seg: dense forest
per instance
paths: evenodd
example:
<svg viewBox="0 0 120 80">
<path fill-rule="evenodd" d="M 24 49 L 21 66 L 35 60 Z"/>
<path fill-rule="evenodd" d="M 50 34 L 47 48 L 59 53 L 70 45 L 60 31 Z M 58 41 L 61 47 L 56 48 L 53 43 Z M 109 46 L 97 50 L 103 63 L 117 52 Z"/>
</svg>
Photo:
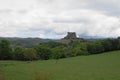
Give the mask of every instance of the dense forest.
<svg viewBox="0 0 120 80">
<path fill-rule="evenodd" d="M 25 61 L 30 60 L 30 61 L 35 60 L 40 60 L 57 59 L 71 57 L 77 56 L 84 55 L 99 54 L 105 52 L 117 50 L 120 50 L 120 38 L 116 38 L 118 39 L 106 39 L 94 41 L 87 41 L 81 42 L 77 40 L 71 40 L 68 44 L 64 44 L 59 42 L 51 41 L 44 43 L 40 43 L 30 48 L 28 48 L 21 46 L 13 46 L 15 47 L 11 46 L 11 45 L 9 41 L 4 39 L 2 40 L 0 40 L 0 60 L 21 60 Z"/>
</svg>

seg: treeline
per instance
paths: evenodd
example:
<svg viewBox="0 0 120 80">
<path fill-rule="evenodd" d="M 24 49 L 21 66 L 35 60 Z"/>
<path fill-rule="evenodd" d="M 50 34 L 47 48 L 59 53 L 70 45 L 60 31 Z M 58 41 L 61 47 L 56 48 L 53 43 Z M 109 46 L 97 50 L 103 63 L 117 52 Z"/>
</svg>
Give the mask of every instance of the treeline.
<svg viewBox="0 0 120 80">
<path fill-rule="evenodd" d="M 104 52 L 116 50 L 120 50 L 120 38 L 116 39 L 107 39 L 95 41 L 92 41 L 80 42 L 76 40 L 71 40 L 69 44 L 64 44 L 56 42 L 50 41 L 52 42 L 40 43 L 40 44 L 35 46 L 31 48 L 27 48 L 20 46 L 12 47 L 10 46 L 10 42 L 7 40 L 1 40 L 0 43 L 0 60 L 24 60 L 24 61 L 28 60 L 32 61 L 33 60 L 40 60 L 57 59 L 69 57 L 72 57 L 81 55 L 85 55 L 98 54 Z"/>
</svg>

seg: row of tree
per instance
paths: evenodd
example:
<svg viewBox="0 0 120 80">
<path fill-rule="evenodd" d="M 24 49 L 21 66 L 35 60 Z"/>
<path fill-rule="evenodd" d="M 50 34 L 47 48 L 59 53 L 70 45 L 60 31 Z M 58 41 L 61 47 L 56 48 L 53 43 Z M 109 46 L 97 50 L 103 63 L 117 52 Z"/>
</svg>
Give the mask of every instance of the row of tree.
<svg viewBox="0 0 120 80">
<path fill-rule="evenodd" d="M 120 50 L 120 38 L 116 39 L 107 39 L 95 41 L 92 41 L 80 42 L 76 40 L 70 40 L 72 41 L 68 44 L 64 44 L 56 42 L 52 42 L 42 43 L 33 47 L 34 48 L 25 48 L 21 46 L 11 47 L 9 41 L 7 40 L 1 40 L 0 43 L 0 60 L 32 60 L 30 61 L 35 60 L 41 60 L 56 59 L 70 57 L 82 55 L 85 55 L 96 54 L 104 52 L 116 50 Z"/>
</svg>

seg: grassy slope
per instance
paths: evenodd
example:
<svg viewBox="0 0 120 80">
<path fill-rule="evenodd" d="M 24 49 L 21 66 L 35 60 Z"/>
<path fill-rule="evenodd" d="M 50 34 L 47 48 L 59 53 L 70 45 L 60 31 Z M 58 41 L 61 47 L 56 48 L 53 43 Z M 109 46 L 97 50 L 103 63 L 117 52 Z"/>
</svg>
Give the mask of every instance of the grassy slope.
<svg viewBox="0 0 120 80">
<path fill-rule="evenodd" d="M 63 59 L 59 60 L 57 64 L 55 64 L 55 60 L 41 61 L 35 61 L 30 63 L 17 61 L 0 61 L 0 65 L 1 64 L 3 65 L 0 67 L 2 71 L 6 74 L 7 80 L 34 80 L 34 75 L 36 72 L 41 73 L 49 73 L 51 77 L 51 80 L 120 80 L 120 51 L 113 51 L 115 52 L 111 52 L 103 54 L 94 55 L 86 56 L 82 56 L 70 58 Z"/>
</svg>

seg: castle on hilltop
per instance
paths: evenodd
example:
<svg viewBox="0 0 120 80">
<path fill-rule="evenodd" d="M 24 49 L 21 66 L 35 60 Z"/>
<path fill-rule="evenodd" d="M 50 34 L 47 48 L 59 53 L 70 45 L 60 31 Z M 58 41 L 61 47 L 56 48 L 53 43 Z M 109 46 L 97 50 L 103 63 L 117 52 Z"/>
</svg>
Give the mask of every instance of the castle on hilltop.
<svg viewBox="0 0 120 80">
<path fill-rule="evenodd" d="M 58 41 L 59 42 L 67 44 L 71 42 L 72 41 L 78 41 L 79 42 L 86 41 L 82 38 L 80 38 L 76 36 L 76 32 L 67 32 L 67 35 L 65 37 Z"/>
<path fill-rule="evenodd" d="M 69 32 L 68 31 L 67 36 L 66 36 L 62 39 L 81 39 L 77 37 L 75 32 Z"/>
</svg>

